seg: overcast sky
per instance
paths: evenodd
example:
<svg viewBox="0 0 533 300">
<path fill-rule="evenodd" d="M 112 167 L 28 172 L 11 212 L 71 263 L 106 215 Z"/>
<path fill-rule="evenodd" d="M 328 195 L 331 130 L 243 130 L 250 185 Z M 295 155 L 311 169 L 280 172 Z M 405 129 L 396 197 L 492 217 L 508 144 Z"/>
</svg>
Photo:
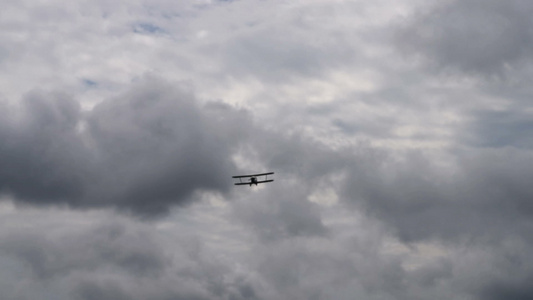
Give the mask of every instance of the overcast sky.
<svg viewBox="0 0 533 300">
<path fill-rule="evenodd" d="M 3 299 L 98 300 L 136 299 L 173 300 L 391 299 L 516 300 L 533 298 L 533 84 L 533 1 L 465 0 L 458 1 L 386 0 L 237 0 L 25 1 L 0 0 L 0 289 Z M 274 171 L 274 182 L 257 187 L 233 186 L 232 175 Z"/>
</svg>

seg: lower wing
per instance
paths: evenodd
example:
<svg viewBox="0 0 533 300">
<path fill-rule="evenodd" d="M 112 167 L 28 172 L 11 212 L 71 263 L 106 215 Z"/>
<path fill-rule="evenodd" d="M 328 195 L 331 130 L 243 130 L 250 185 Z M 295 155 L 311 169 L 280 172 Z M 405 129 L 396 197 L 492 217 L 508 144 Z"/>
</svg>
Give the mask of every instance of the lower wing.
<svg viewBox="0 0 533 300">
<path fill-rule="evenodd" d="M 272 182 L 274 181 L 272 178 L 271 180 L 267 180 L 254 182 L 245 182 L 235 183 L 235 185 L 249 185 L 257 183 L 263 183 Z"/>
</svg>

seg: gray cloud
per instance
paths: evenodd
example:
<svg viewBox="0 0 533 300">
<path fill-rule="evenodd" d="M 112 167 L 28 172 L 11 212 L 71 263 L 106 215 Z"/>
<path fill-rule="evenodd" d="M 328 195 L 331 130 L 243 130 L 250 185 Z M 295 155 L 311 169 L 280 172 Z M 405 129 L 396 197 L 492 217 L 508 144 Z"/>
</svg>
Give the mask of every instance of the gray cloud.
<svg viewBox="0 0 533 300">
<path fill-rule="evenodd" d="M 533 130 L 533 121 L 532 117 L 528 112 L 521 109 L 514 109 L 512 108 L 502 111 L 482 110 L 471 113 L 471 120 L 468 126 L 469 130 L 462 134 L 466 143 L 480 147 L 507 147 L 511 146 L 521 148 L 531 149 L 533 146 L 532 134 Z"/>
<path fill-rule="evenodd" d="M 146 86 L 131 93 L 123 98 L 96 107 L 87 120 L 88 128 L 95 146 L 97 159 L 101 168 L 97 174 L 108 174 L 92 188 L 103 202 L 115 199 L 119 203 L 124 202 L 134 206 L 139 211 L 153 212 L 164 211 L 172 201 L 183 202 L 196 189 L 223 191 L 227 190 L 227 178 L 232 172 L 233 166 L 230 159 L 231 149 L 239 141 L 227 139 L 225 133 L 231 129 L 225 129 L 233 124 L 218 123 L 216 119 L 204 114 L 194 101 L 193 96 L 182 93 L 169 92 L 164 88 Z M 227 113 L 222 108 L 217 113 Z"/>
<path fill-rule="evenodd" d="M 73 95 L 34 91 L 0 112 L 0 267 L 0 285 L 7 299 L 357 299 L 488 299 L 531 298 L 532 209 L 530 115 L 530 4 L 525 1 L 448 1 L 434 5 L 423 1 L 319 1 L 286 4 L 282 1 L 249 1 L 186 3 L 161 0 L 151 2 L 72 4 L 55 13 L 52 2 L 24 14 L 24 1 L 16 3 L 1 21 L 3 44 L 0 75 L 5 99 L 31 86 L 73 91 Z M 231 174 L 273 170 L 277 181 L 263 187 L 232 187 Z M 203 104 L 189 90 L 171 85 L 183 77 L 191 81 L 202 99 L 224 99 Z M 113 214 L 108 208 L 153 217 L 150 221 Z M 77 102 L 85 104 L 104 99 L 90 111 L 84 111 Z M 172 81 L 138 77 L 148 71 Z M 65 205 L 76 210 L 50 208 L 47 204 Z M 221 102 L 242 104 L 249 112 Z M 503 75 L 507 80 L 482 80 Z M 12 216 L 29 213 L 22 221 Z"/>
<path fill-rule="evenodd" d="M 234 215 L 239 219 L 243 221 L 245 225 L 254 229 L 260 239 L 266 242 L 275 241 L 282 239 L 289 239 L 300 236 L 306 237 L 321 236 L 325 236 L 328 232 L 327 228 L 322 222 L 318 207 L 306 200 L 309 192 L 302 189 L 297 185 L 280 183 L 281 187 L 272 187 L 272 191 L 268 191 L 257 194 L 253 193 L 254 203 L 248 203 L 252 195 L 244 196 L 244 200 L 239 203 L 235 208 Z"/>
<path fill-rule="evenodd" d="M 393 230 L 398 232 L 399 236 L 407 241 L 412 241 L 436 238 L 449 239 L 467 238 L 472 239 L 500 238 L 511 232 L 522 234 L 527 228 L 531 211 L 530 199 L 533 192 L 529 183 L 533 176 L 529 162 L 531 154 L 527 151 L 507 149 L 501 151 L 482 150 L 454 152 L 454 159 L 446 169 L 437 156 L 417 151 L 409 154 L 398 160 L 387 154 L 358 157 L 346 182 L 345 198 L 361 204 L 367 209 L 392 226 Z"/>
<path fill-rule="evenodd" d="M 218 258 L 195 237 L 188 237 L 183 233 L 173 234 L 172 248 L 163 248 L 165 239 L 150 226 L 118 218 L 114 220 L 103 219 L 100 225 L 78 224 L 67 229 L 46 225 L 46 228 L 26 227 L 0 233 L 0 257 L 3 263 L 8 258 L 12 263 L 12 272 L 23 279 L 31 289 L 14 289 L 7 295 L 8 299 L 23 299 L 46 295 L 49 289 L 57 299 L 198 299 L 256 299 L 254 283 Z M 77 217 L 89 221 L 79 213 Z M 63 226 L 65 221 L 59 221 Z"/>
<path fill-rule="evenodd" d="M 530 183 L 533 177 L 530 151 L 507 147 L 503 149 L 472 149 L 453 152 L 453 160 L 443 164 L 443 156 L 418 151 L 399 157 L 386 153 L 359 156 L 349 171 L 343 197 L 370 215 L 382 220 L 395 235 L 408 244 L 436 241 L 461 249 L 436 265 L 427 265 L 411 274 L 401 276 L 410 283 L 405 292 L 410 293 L 418 289 L 436 291 L 439 285 L 445 285 L 454 292 L 454 298 L 462 293 L 469 294 L 476 299 L 505 299 L 509 297 L 526 298 L 531 296 L 531 290 L 526 282 L 533 272 L 531 265 L 525 262 L 533 246 L 533 242 L 528 233 L 533 225 L 531 221 L 531 198 L 533 194 Z M 462 252 L 469 253 L 464 259 L 460 258 Z M 495 269 L 503 273 L 494 274 Z M 413 285 L 417 281 L 420 285 Z"/>
<path fill-rule="evenodd" d="M 228 188 L 227 180 L 235 168 L 231 160 L 232 149 L 237 145 L 249 126 L 246 118 L 228 106 L 211 104 L 200 108 L 193 96 L 159 81 L 149 79 L 138 83 L 138 87 L 114 100 L 104 101 L 83 117 L 77 102 L 66 96 L 35 92 L 24 98 L 20 111 L 21 118 L 12 119 L 6 111 L 5 121 L 1 131 L 3 143 L 0 147 L 2 159 L 0 186 L 3 192 L 13 195 L 16 200 L 34 204 L 65 203 L 75 207 L 108 206 L 127 209 L 139 214 L 150 215 L 165 212 L 171 205 L 186 203 L 193 192 L 200 190 L 226 192 Z"/>
<path fill-rule="evenodd" d="M 431 7 L 409 19 L 408 23 L 398 34 L 399 43 L 409 52 L 419 53 L 427 57 L 430 63 L 434 63 L 440 67 L 458 69 L 470 73 L 490 75 L 503 75 L 509 67 L 519 67 L 524 63 L 529 63 L 533 47 L 530 29 L 531 25 L 530 15 L 533 7 L 529 1 L 518 0 L 505 2 L 469 0 L 470 1 L 447 1 Z"/>
<path fill-rule="evenodd" d="M 76 272 L 93 272 L 99 269 L 108 267 L 117 268 L 140 277 L 147 276 L 158 276 L 170 259 L 165 256 L 161 249 L 156 247 L 152 238 L 145 231 L 130 232 L 121 224 L 108 224 L 74 237 L 70 235 L 66 238 L 49 237 L 29 232 L 15 232 L 2 239 L 1 249 L 4 254 L 15 256 L 19 260 L 27 264 L 34 278 L 38 280 L 52 281 L 56 277 L 67 277 Z"/>
<path fill-rule="evenodd" d="M 84 174 L 87 170 L 86 151 L 81 144 L 81 140 L 76 132 L 76 127 L 81 117 L 79 104 L 73 101 L 69 96 L 60 94 L 43 94 L 39 92 L 33 92 L 25 97 L 22 101 L 20 111 L 10 107 L 3 111 L 3 123 L 0 130 L 1 137 L 4 142 L 0 146 L 1 163 L 0 170 L 0 189 L 21 198 L 42 203 L 46 203 L 80 197 L 83 189 L 82 183 Z"/>
</svg>

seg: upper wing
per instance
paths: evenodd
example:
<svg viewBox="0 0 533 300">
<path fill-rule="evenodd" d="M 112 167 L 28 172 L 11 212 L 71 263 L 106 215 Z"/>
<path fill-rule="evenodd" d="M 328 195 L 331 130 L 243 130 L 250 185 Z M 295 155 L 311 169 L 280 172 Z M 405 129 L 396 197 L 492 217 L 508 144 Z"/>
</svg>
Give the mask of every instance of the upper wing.
<svg viewBox="0 0 533 300">
<path fill-rule="evenodd" d="M 233 176 L 232 178 L 238 178 L 253 177 L 260 176 L 271 175 L 275 173 L 273 172 L 267 172 L 269 173 L 264 173 L 248 175 Z"/>
</svg>

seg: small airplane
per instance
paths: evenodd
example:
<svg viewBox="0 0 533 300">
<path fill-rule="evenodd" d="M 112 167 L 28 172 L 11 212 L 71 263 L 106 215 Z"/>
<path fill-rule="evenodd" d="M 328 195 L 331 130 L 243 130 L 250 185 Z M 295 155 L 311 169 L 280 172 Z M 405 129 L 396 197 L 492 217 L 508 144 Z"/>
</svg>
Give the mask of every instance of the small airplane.
<svg viewBox="0 0 533 300">
<path fill-rule="evenodd" d="M 248 185 L 252 186 L 252 184 L 258 185 L 259 183 L 263 183 L 272 182 L 275 180 L 271 179 L 267 179 L 268 175 L 271 175 L 275 173 L 273 172 L 267 172 L 269 173 L 264 173 L 249 175 L 244 175 L 234 176 L 231 178 L 238 178 L 239 182 L 234 184 L 237 185 Z M 249 178 L 247 182 L 243 182 L 241 178 Z M 258 180 L 258 177 L 262 177 L 260 176 L 265 176 L 264 180 Z"/>
</svg>

